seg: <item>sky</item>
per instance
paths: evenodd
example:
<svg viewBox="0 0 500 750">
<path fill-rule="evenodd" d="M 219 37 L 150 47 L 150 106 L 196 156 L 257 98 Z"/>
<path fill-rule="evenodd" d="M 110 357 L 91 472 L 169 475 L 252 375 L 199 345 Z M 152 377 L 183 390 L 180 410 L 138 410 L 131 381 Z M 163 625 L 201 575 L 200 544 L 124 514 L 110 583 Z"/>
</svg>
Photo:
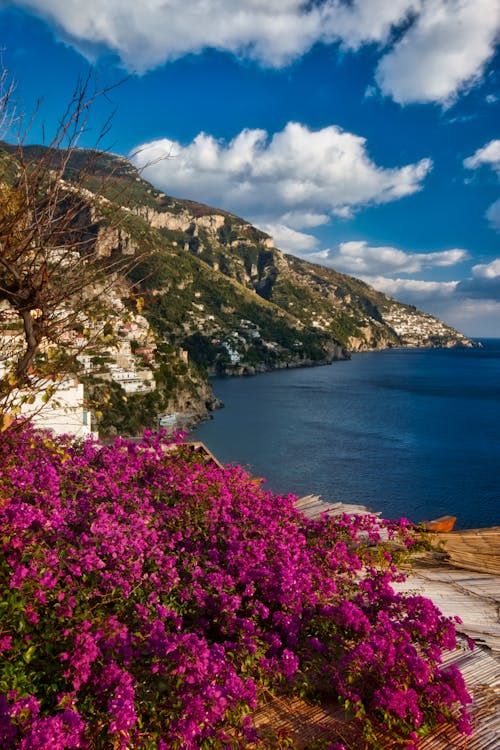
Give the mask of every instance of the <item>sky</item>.
<svg viewBox="0 0 500 750">
<path fill-rule="evenodd" d="M 159 0 L 0 0 L 0 45 L 2 66 L 15 85 L 12 104 L 30 143 L 50 142 L 78 80 L 91 73 L 93 86 L 105 93 L 94 101 L 79 146 L 98 146 L 131 159 L 145 178 L 169 195 L 196 200 L 238 214 L 272 235 L 278 248 L 362 279 L 382 291 L 439 317 L 471 337 L 500 337 L 500 0 Z M 100 141 L 98 135 L 111 116 L 111 124 Z"/>
</svg>

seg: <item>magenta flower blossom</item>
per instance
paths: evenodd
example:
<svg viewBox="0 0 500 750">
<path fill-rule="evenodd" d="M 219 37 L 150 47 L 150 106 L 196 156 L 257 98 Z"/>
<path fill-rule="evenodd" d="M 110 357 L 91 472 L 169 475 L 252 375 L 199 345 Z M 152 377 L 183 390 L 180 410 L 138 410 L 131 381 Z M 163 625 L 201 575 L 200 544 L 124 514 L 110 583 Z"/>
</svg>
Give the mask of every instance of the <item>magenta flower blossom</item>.
<svg viewBox="0 0 500 750">
<path fill-rule="evenodd" d="M 455 646 L 455 628 L 429 600 L 395 593 L 391 584 L 402 577 L 394 564 L 393 551 L 418 546 L 419 535 L 408 521 L 383 522 L 372 515 L 308 520 L 294 508 L 294 496 L 276 497 L 259 486 L 239 467 L 220 469 L 181 447 L 171 451 L 164 437 L 147 433 L 139 445 L 117 439 L 111 447 L 92 442 L 73 444 L 22 428 L 0 433 L 0 574 L 6 605 L 0 609 L 0 746 L 6 750 L 125 749 L 197 750 L 201 747 L 244 748 L 260 741 L 251 717 L 263 690 L 320 694 L 343 702 L 366 728 L 368 741 L 378 729 L 389 730 L 402 747 L 417 747 L 417 730 L 445 720 L 454 722 L 464 734 L 471 730 L 465 707 L 471 701 L 459 670 L 441 667 L 441 653 Z M 344 747 L 332 736 L 331 749 Z"/>
</svg>

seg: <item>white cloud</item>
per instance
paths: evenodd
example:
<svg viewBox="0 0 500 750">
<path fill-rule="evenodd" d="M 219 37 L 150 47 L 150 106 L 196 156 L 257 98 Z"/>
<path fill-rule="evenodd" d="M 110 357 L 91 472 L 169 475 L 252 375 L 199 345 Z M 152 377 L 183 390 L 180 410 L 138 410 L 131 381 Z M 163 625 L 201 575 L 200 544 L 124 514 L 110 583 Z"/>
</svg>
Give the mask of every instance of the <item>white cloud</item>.
<svg viewBox="0 0 500 750">
<path fill-rule="evenodd" d="M 354 213 L 351 207 L 347 206 L 341 206 L 335 208 L 332 212 L 334 216 L 345 219 L 349 219 L 353 217 Z"/>
<path fill-rule="evenodd" d="M 454 293 L 459 282 L 457 281 L 441 282 L 412 279 L 392 278 L 381 276 L 365 276 L 361 278 L 375 288 L 399 299 L 406 298 L 404 301 L 413 300 L 421 300 L 426 297 L 433 297 L 437 295 L 444 296 L 448 296 Z"/>
<path fill-rule="evenodd" d="M 423 0 L 354 0 L 348 3 L 338 2 L 326 3 L 324 22 L 323 27 L 326 39 L 340 39 L 344 47 L 355 50 L 368 43 L 385 43 L 389 38 L 394 27 L 398 27 L 405 22 L 421 9 Z"/>
<path fill-rule="evenodd" d="M 14 4 L 28 8 L 55 24 L 71 42 L 89 55 L 89 45 L 104 46 L 116 52 L 128 69 L 142 72 L 192 52 L 197 53 L 208 47 L 231 52 L 239 56 L 255 59 L 267 66 L 281 66 L 304 54 L 317 42 L 331 43 L 341 41 L 347 48 L 358 49 L 362 44 L 387 41 L 393 27 L 402 24 L 409 14 L 420 7 L 422 0 L 356 0 L 348 4 L 335 0 L 307 3 L 302 0 L 233 0 L 170 0 L 163 2 L 156 0 L 107 0 L 106 4 L 97 0 L 18 0 Z"/>
<path fill-rule="evenodd" d="M 328 259 L 328 264 L 352 274 L 361 276 L 366 274 L 379 276 L 396 273 L 417 273 L 425 268 L 453 266 L 467 259 L 469 255 L 466 250 L 456 248 L 448 250 L 428 253 L 411 253 L 389 246 L 370 246 L 366 241 L 350 241 L 341 243 L 336 252 L 330 252 Z"/>
<path fill-rule="evenodd" d="M 465 159 L 463 163 L 466 168 L 471 169 L 477 169 L 484 165 L 488 165 L 497 175 L 500 179 L 500 140 L 496 139 L 486 144 L 484 147 L 477 149 L 473 155 Z M 493 229 L 500 232 L 500 198 L 490 206 L 486 212 L 486 216 Z"/>
<path fill-rule="evenodd" d="M 294 230 L 287 226 L 282 224 L 268 224 L 264 223 L 259 225 L 259 228 L 270 235 L 273 239 L 275 246 L 285 251 L 299 254 L 308 251 L 313 250 L 318 244 L 318 240 L 312 235 Z"/>
<path fill-rule="evenodd" d="M 16 4 L 30 9 L 54 23 L 76 45 L 88 52 L 88 44 L 103 45 L 117 53 L 125 66 L 130 70 L 142 72 L 189 53 L 197 53 L 206 48 L 224 50 L 237 55 L 255 59 L 268 66 L 281 66 L 302 55 L 324 36 L 322 29 L 325 17 L 325 4 L 312 4 L 308 6 L 301 0 L 228 0 L 139 0 L 88 0 L 84 3 L 79 0 L 18 0 Z"/>
<path fill-rule="evenodd" d="M 496 231 L 500 232 L 500 198 L 489 207 L 486 213 L 486 215 L 491 225 Z"/>
<path fill-rule="evenodd" d="M 324 249 L 319 251 L 308 254 L 304 256 L 304 259 L 310 262 L 317 263 L 324 265 L 328 265 L 328 259 L 330 251 L 328 249 Z"/>
<path fill-rule="evenodd" d="M 381 90 L 399 102 L 446 102 L 466 87 L 480 78 L 492 54 L 499 23 L 498 0 L 320 0 L 313 2 L 298 0 L 189 0 L 109 0 L 105 3 L 95 0 L 14 0 L 14 4 L 31 10 L 55 25 L 62 37 L 93 60 L 106 49 L 115 52 L 128 70 L 143 72 L 190 53 L 198 53 L 208 47 L 255 60 L 266 66 L 281 67 L 302 56 L 317 43 L 336 44 L 354 51 L 370 43 L 388 49 L 378 68 L 377 80 Z"/>
<path fill-rule="evenodd" d="M 487 64 L 493 54 L 500 27 L 500 6 L 497 0 L 422 0 L 420 12 L 413 23 L 389 52 L 383 57 L 378 66 L 376 79 L 382 91 L 401 104 L 413 102 L 438 102 L 449 105 L 460 92 L 480 80 Z"/>
<path fill-rule="evenodd" d="M 356 274 L 363 280 L 378 290 L 409 304 L 414 304 L 426 310 L 432 310 L 434 314 L 440 314 L 438 310 L 443 310 L 442 305 L 453 303 L 456 307 L 456 312 L 459 316 L 459 306 L 469 304 L 471 308 L 476 307 L 478 302 L 496 303 L 500 301 L 500 258 L 496 258 L 488 263 L 472 266 L 470 277 L 462 280 L 444 281 L 436 281 L 411 278 L 392 278 L 381 273 L 372 272 Z M 328 257 L 328 265 L 331 261 L 331 256 Z"/>
<path fill-rule="evenodd" d="M 414 305 L 444 320 L 469 335 L 498 336 L 500 315 L 500 258 L 473 266 L 469 277 L 463 280 L 439 281 L 397 276 L 393 278 L 389 274 L 414 273 L 436 266 L 448 267 L 467 259 L 470 255 L 464 250 L 457 249 L 432 253 L 408 253 L 392 247 L 371 247 L 365 242 L 347 242 L 341 244 L 336 252 L 322 251 L 313 253 L 306 258 L 353 274 L 375 288 L 402 302 Z"/>
<path fill-rule="evenodd" d="M 283 215 L 283 221 L 289 226 L 293 228 L 301 227 L 302 228 L 320 226 L 329 223 L 330 218 L 327 214 L 304 211 L 290 211 Z"/>
<path fill-rule="evenodd" d="M 328 217 L 339 212 L 345 214 L 363 206 L 390 202 L 419 191 L 432 165 L 430 158 L 398 168 L 384 168 L 374 164 L 367 151 L 365 139 L 334 126 L 313 131 L 298 123 L 288 123 L 284 129 L 271 137 L 263 130 L 243 130 L 228 144 L 202 132 L 187 146 L 164 139 L 142 144 L 131 157 L 135 165 L 142 169 L 144 177 L 168 193 L 207 202 L 253 219 L 257 223 L 287 223 L 285 218 L 291 219 L 292 228 L 298 230 L 325 222 Z"/>
<path fill-rule="evenodd" d="M 498 258 L 486 264 L 479 264 L 472 267 L 473 276 L 477 278 L 489 279 L 493 279 L 500 278 L 500 258 Z"/>
<path fill-rule="evenodd" d="M 481 148 L 477 149 L 473 155 L 465 159 L 463 163 L 466 168 L 471 169 L 476 169 L 484 165 L 489 165 L 500 177 L 500 140 L 496 139 L 491 141 Z"/>
</svg>

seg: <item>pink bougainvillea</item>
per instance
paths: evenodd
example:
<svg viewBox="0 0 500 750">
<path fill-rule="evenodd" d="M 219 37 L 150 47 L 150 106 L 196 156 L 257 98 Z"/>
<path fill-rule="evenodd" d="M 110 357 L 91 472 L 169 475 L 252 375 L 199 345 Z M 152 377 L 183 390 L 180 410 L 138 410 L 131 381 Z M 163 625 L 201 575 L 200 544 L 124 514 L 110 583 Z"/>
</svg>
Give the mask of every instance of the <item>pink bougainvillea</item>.
<svg viewBox="0 0 500 750">
<path fill-rule="evenodd" d="M 408 522 L 382 522 L 371 515 L 308 520 L 294 508 L 294 496 L 280 497 L 264 490 L 239 467 L 219 469 L 181 446 L 166 452 L 167 438 L 146 434 L 139 445 L 117 439 L 112 446 L 56 440 L 26 427 L 0 433 L 0 572 L 3 595 L 0 611 L 0 746 L 6 750 L 63 750 L 67 748 L 161 750 L 246 747 L 259 741 L 251 717 L 263 690 L 337 698 L 361 722 L 370 743 L 378 730 L 387 731 L 405 747 L 413 747 L 419 735 L 441 721 L 454 721 L 464 733 L 470 730 L 465 706 L 470 699 L 459 671 L 440 666 L 442 650 L 455 647 L 454 626 L 426 599 L 394 593 L 390 583 L 399 577 L 394 557 L 419 538 Z M 331 747 L 343 747 L 333 736 Z"/>
</svg>

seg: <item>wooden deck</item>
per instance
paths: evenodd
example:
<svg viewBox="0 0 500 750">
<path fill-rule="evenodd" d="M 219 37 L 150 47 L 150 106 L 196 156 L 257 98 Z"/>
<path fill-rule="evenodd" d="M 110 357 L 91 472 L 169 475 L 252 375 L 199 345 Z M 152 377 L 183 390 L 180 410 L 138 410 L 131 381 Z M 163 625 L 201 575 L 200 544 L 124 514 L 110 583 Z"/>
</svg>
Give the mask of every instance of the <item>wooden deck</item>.
<svg viewBox="0 0 500 750">
<path fill-rule="evenodd" d="M 407 581 L 396 585 L 397 590 L 429 597 L 449 617 L 457 615 L 463 620 L 456 630 L 473 640 L 477 647 L 470 651 L 464 638 L 457 650 L 444 654 L 444 664 L 455 664 L 463 674 L 473 701 L 470 710 L 475 728 L 471 737 L 464 737 L 447 724 L 438 728 L 420 742 L 420 750 L 448 750 L 453 747 L 468 750 L 499 750 L 500 746 L 500 526 L 490 529 L 458 531 L 433 535 L 436 549 L 421 556 L 407 570 Z M 305 736 L 309 737 L 314 730 L 318 739 L 343 739 L 350 750 L 359 750 L 363 747 L 352 733 L 355 729 L 347 722 L 339 728 L 339 711 L 323 707 L 318 715 L 318 708 L 301 702 L 296 714 L 307 729 Z M 370 513 L 367 507 L 340 503 L 328 504 L 318 496 L 310 495 L 297 500 L 296 507 L 310 518 L 316 518 L 325 512 L 332 516 L 342 513 Z M 287 720 L 282 708 L 277 711 L 278 721 L 293 727 L 293 720 Z M 295 727 L 298 748 L 306 747 L 299 727 Z M 392 744 L 390 737 L 381 738 L 384 747 L 390 748 Z M 327 712 L 329 720 L 324 719 Z"/>
<path fill-rule="evenodd" d="M 446 554 L 449 564 L 455 567 L 483 573 L 488 573 L 494 576 L 500 576 L 500 526 L 488 528 L 457 531 L 440 534 L 436 540 Z"/>
</svg>

